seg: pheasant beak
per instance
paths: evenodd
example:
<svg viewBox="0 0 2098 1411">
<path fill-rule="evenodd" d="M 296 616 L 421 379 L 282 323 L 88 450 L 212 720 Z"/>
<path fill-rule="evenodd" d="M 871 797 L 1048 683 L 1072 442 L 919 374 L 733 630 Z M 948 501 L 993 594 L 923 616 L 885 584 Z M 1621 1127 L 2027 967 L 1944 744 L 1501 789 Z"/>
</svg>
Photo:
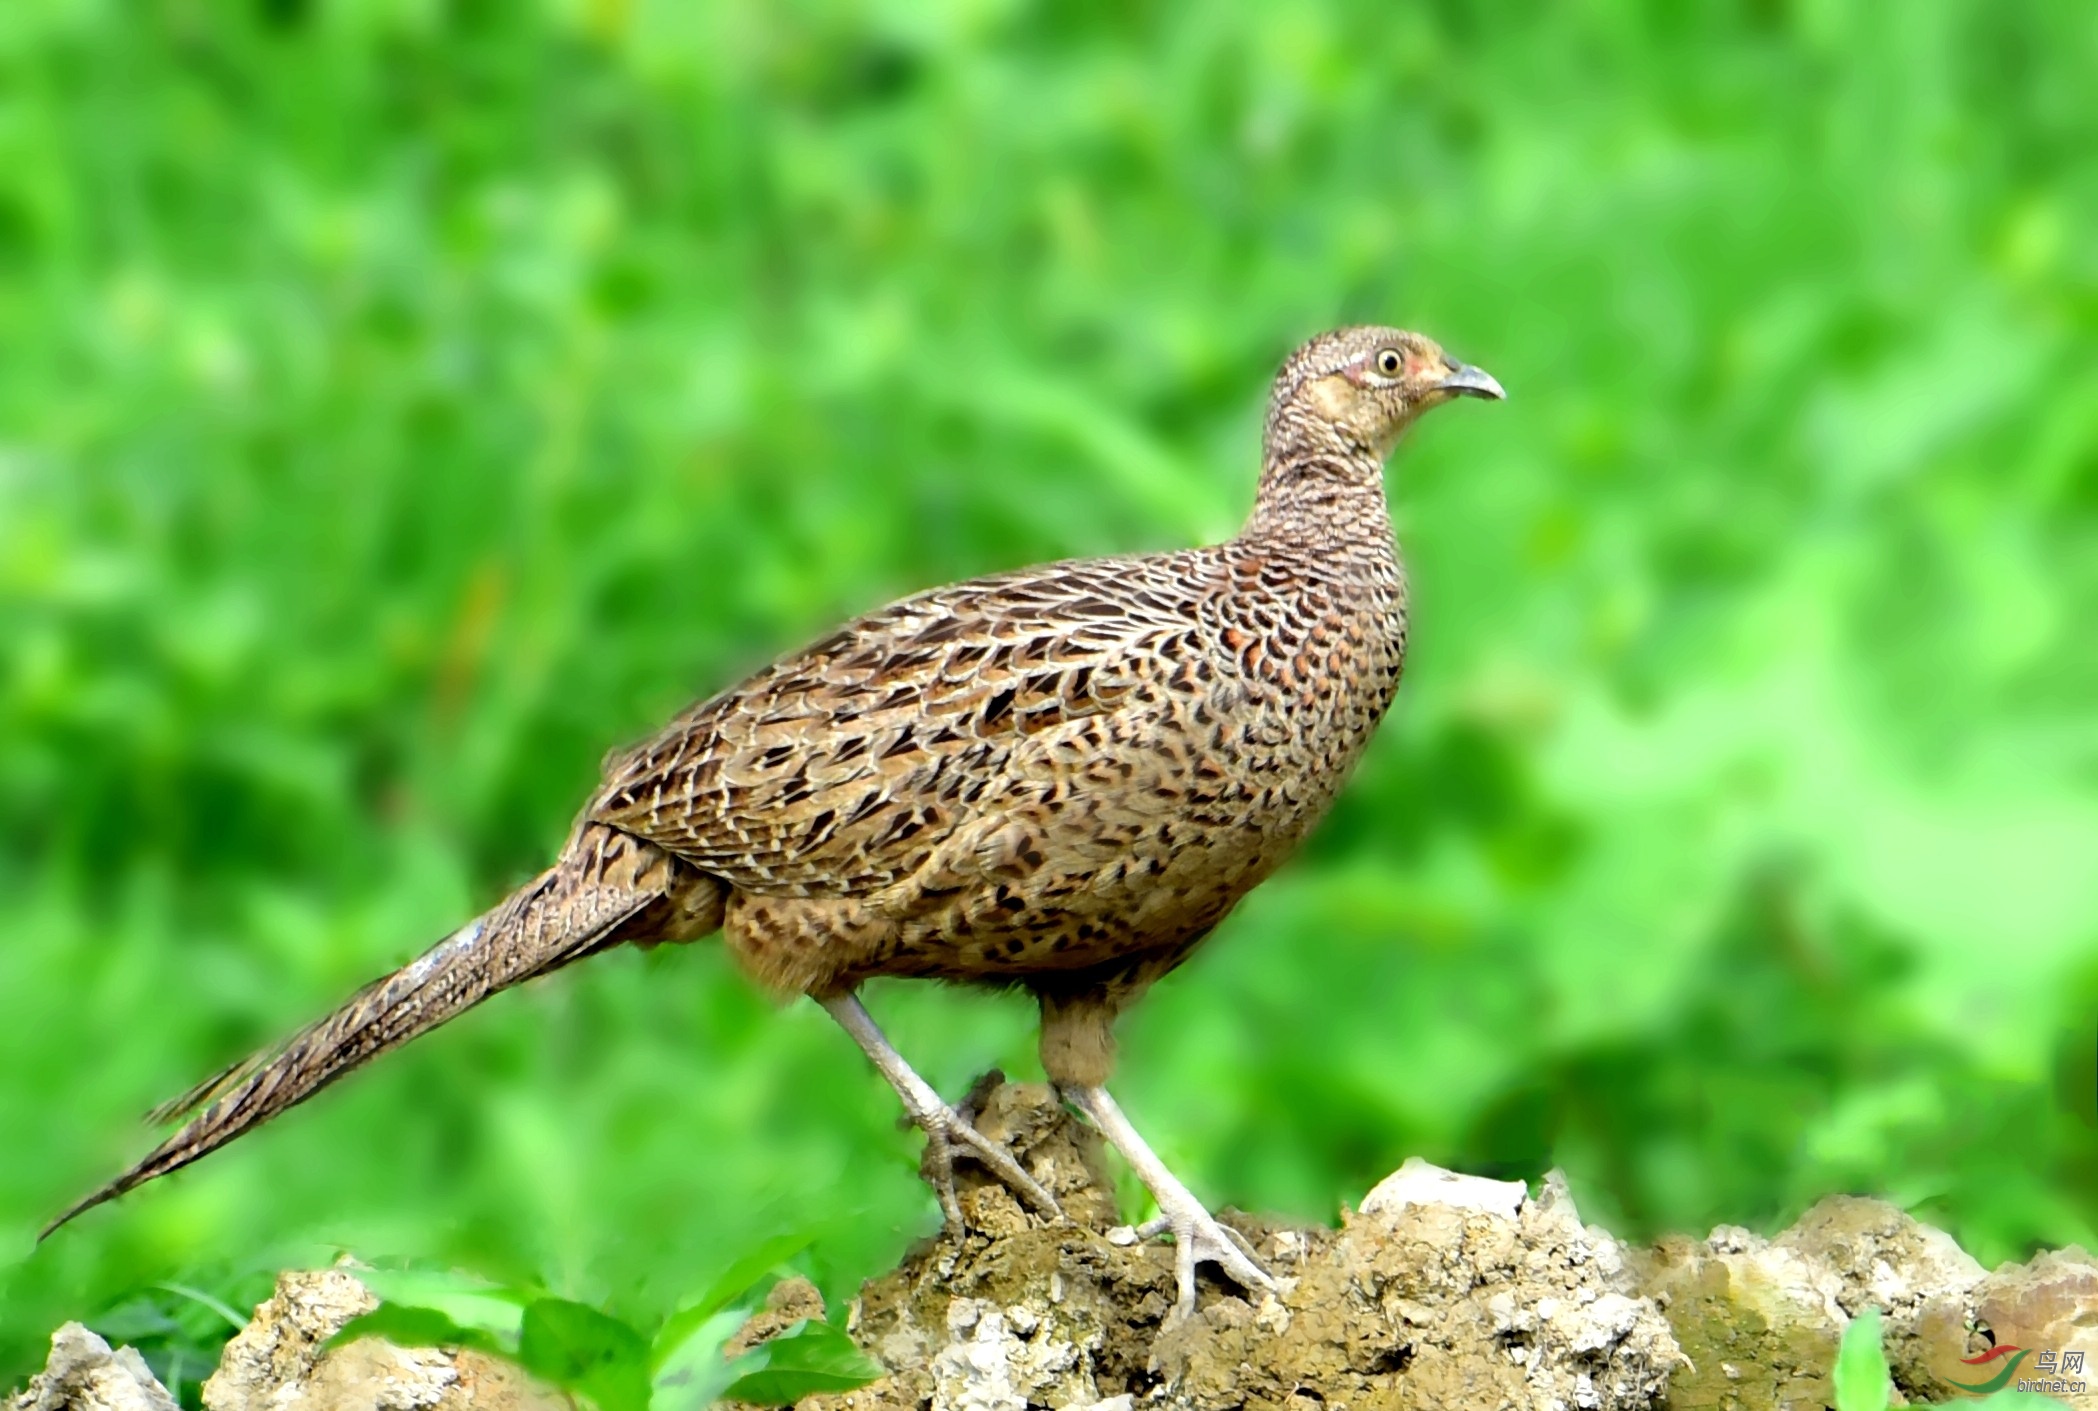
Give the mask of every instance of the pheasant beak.
<svg viewBox="0 0 2098 1411">
<path fill-rule="evenodd" d="M 1493 376 L 1482 369 L 1451 360 L 1448 374 L 1434 385 L 1435 389 L 1455 395 L 1468 395 L 1494 400 L 1504 400 L 1506 395 L 1500 383 Z"/>
</svg>

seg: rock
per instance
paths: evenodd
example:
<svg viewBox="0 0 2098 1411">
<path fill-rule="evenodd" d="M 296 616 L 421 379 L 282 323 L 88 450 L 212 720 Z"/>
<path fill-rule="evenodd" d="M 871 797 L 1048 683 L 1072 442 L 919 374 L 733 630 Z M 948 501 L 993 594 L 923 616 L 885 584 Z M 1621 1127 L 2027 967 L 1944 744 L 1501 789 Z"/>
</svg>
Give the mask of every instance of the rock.
<svg viewBox="0 0 2098 1411">
<path fill-rule="evenodd" d="M 794 1276 L 782 1280 L 770 1291 L 763 1309 L 750 1317 L 740 1329 L 723 1345 L 722 1357 L 730 1361 L 805 1320 L 826 1320 L 826 1307 L 820 1291 L 804 1277 Z"/>
<path fill-rule="evenodd" d="M 180 1411 L 177 1402 L 159 1383 L 136 1350 L 127 1346 L 113 1352 L 105 1340 L 75 1321 L 62 1326 L 51 1338 L 51 1351 L 44 1371 L 30 1381 L 27 1387 L 4 1402 L 5 1411 Z"/>
<path fill-rule="evenodd" d="M 2012 1387 L 2020 1381 L 2073 1407 L 2098 1409 L 2098 1396 L 2090 1386 L 2098 1369 L 2088 1364 L 2098 1360 L 2098 1261 L 2079 1246 L 2062 1251 L 2044 1253 L 2024 1265 L 2005 1265 L 1982 1280 L 1974 1295 L 1976 1322 L 1994 1336 L 1995 1345 L 2010 1345 L 2027 1351 L 2013 1371 Z M 1938 1376 L 1972 1384 L 1983 1382 L 2004 1366 L 2004 1358 L 1982 1366 L 1938 1365 Z M 2080 1358 L 2065 1369 L 2064 1354 L 2082 1354 Z M 1973 1347 L 1978 1352 L 1986 1339 L 1978 1339 Z"/>
<path fill-rule="evenodd" d="M 1006 1087 L 988 1095 L 985 1120 L 1022 1136 L 1021 1159 L 1085 1222 L 1048 1226 L 1028 1216 L 995 1184 L 963 1171 L 973 1230 L 960 1241 L 921 1245 L 897 1271 L 868 1283 L 854 1307 L 853 1336 L 891 1375 L 857 1392 L 803 1403 L 827 1411 L 1027 1411 L 1031 1408 L 1160 1406 L 1192 1411 L 1247 1407 L 1558 1407 L 1600 1411 L 1653 1405 L 1681 1356 L 1656 1306 L 1632 1285 L 1622 1251 L 1609 1236 L 1582 1227 L 1561 1182 L 1532 1202 L 1519 1183 L 1482 1182 L 1413 1162 L 1380 1185 L 1340 1230 L 1281 1226 L 1226 1213 L 1283 1285 L 1258 1299 L 1205 1274 L 1199 1312 L 1178 1327 L 1162 1326 L 1175 1296 L 1172 1252 L 1165 1245 L 1118 1245 L 1096 1229 L 1116 1219 L 1096 1140 L 1042 1088 Z M 994 1235 L 973 1228 L 984 1206 L 1001 1218 Z"/>
<path fill-rule="evenodd" d="M 1528 1197 L 1527 1185 L 1519 1181 L 1498 1181 L 1452 1172 L 1412 1157 L 1370 1191 L 1361 1204 L 1360 1213 L 1368 1215 L 1395 1213 L 1411 1205 L 1438 1205 L 1481 1213 L 1494 1213 L 1513 1218 Z"/>
<path fill-rule="evenodd" d="M 1654 1249 L 1633 1258 L 1644 1284 L 1659 1299 L 1689 1364 L 1671 1380 L 1667 1405 L 1679 1411 L 1707 1408 L 1771 1408 L 1775 1411 L 1818 1411 L 1834 1402 L 1829 1378 L 1846 1316 L 1836 1301 L 1837 1282 L 1830 1270 L 1790 1249 L 1772 1250 L 1768 1242 L 1732 1227 L 1721 1227 L 1702 1245 L 1683 1235 L 1664 1238 Z"/>
<path fill-rule="evenodd" d="M 1080 1350 L 1072 1343 L 1028 1337 L 1038 1327 L 1036 1318 L 1024 1307 L 1016 1307 L 1010 1319 L 1003 1309 L 977 1300 L 956 1299 L 947 1308 L 951 1341 L 934 1355 L 931 1368 L 934 1404 L 962 1411 L 1024 1411 L 1030 1401 L 1047 1390 L 1051 1395 L 1076 1368 Z"/>
<path fill-rule="evenodd" d="M 924 1242 L 853 1301 L 846 1331 L 888 1374 L 854 1392 L 806 1397 L 800 1411 L 1240 1411 L 1418 1411 L 1477 1407 L 1585 1411 L 1822 1408 L 1834 1402 L 1830 1375 L 1844 1328 L 1867 1308 L 1880 1310 L 1897 1402 L 1949 1401 L 2000 1376 L 2098 1411 L 2081 1358 L 2098 1355 L 2098 1260 L 2076 1248 L 1987 1274 L 1948 1237 L 1882 1202 L 1843 1196 L 1822 1201 L 1775 1239 L 1723 1225 L 1701 1242 L 1677 1235 L 1637 1252 L 1581 1220 L 1563 1174 L 1550 1172 L 1532 1197 L 1521 1183 L 1478 1180 L 1412 1161 L 1377 1185 L 1337 1229 L 1288 1225 L 1225 1212 L 1280 1283 L 1255 1297 L 1205 1271 L 1197 1313 L 1167 1328 L 1176 1285 L 1170 1247 L 1115 1238 L 1118 1212 L 1098 1139 L 1044 1088 L 990 1083 L 969 1097 L 977 1122 L 1057 1195 L 1072 1219 L 1048 1225 L 970 1162 L 957 1169 L 968 1232 Z M 349 1268 L 284 1275 L 203 1388 L 207 1411 L 572 1411 L 570 1399 L 540 1387 L 509 1363 L 471 1350 L 405 1349 L 371 1337 L 329 1349 L 339 1330 L 376 1302 Z M 55 1336 L 49 1366 L 0 1411 L 178 1411 L 138 1357 L 71 1323 Z M 805 1279 L 787 1279 L 728 1345 L 732 1356 L 826 1313 L 822 1297 Z"/>
<path fill-rule="evenodd" d="M 1835 1280 L 1834 1299 L 1848 1318 L 1871 1306 L 1882 1311 L 1884 1347 L 1897 1391 L 1912 1400 L 1943 1400 L 1949 1390 L 1931 1369 L 1948 1350 L 1965 1356 L 1973 1314 L 1973 1293 L 1984 1271 L 1948 1234 L 1924 1225 L 1888 1202 L 1845 1195 L 1825 1198 L 1809 1209 L 1794 1226 L 1771 1241 L 1774 1248 L 1794 1250 L 1829 1269 Z"/>
<path fill-rule="evenodd" d="M 1980 1282 L 1984 1271 L 1949 1235 L 1927 1226 L 1885 1201 L 1844 1195 L 1828 1197 L 1813 1205 L 1796 1224 L 1772 1241 L 1773 1247 L 1795 1250 L 1826 1265 L 1838 1278 L 1837 1300 L 1852 1315 L 1866 1306 L 1878 1307 L 1896 1322 L 1914 1317 L 1924 1305 L 1951 1292 L 1964 1292 Z"/>
<path fill-rule="evenodd" d="M 219 1367 L 203 1388 L 205 1411 L 543 1411 L 569 1407 L 567 1399 L 539 1387 L 513 1364 L 471 1349 L 401 1348 L 376 1338 L 362 1338 L 331 1350 L 326 1343 L 354 1318 L 377 1307 L 377 1299 L 345 1268 L 281 1274 L 273 1296 L 258 1307 L 252 1321 L 228 1344 Z"/>
<path fill-rule="evenodd" d="M 1568 1199 L 1527 1200 L 1508 1210 L 1498 1183 L 1467 1181 L 1417 1165 L 1406 1179 L 1407 1202 L 1369 1202 L 1335 1235 L 1311 1230 L 1292 1285 L 1251 1323 L 1234 1317 L 1228 1299 L 1160 1340 L 1160 1361 L 1191 1408 L 1280 1405 L 1305 1394 L 1354 1407 L 1575 1407 L 1595 1410 L 1652 1405 L 1682 1357 L 1657 1307 L 1632 1284 L 1621 1247 L 1607 1235 L 1581 1226 Z M 1456 1203 L 1435 1202 L 1436 1190 L 1453 1192 Z"/>
<path fill-rule="evenodd" d="M 203 1398 L 208 1411 L 265 1411 L 282 1391 L 295 1398 L 324 1355 L 324 1344 L 355 1318 L 376 1308 L 379 1300 L 345 1270 L 335 1269 L 318 1272 L 288 1272 L 279 1276 L 272 1297 L 257 1307 L 251 1322 L 226 1345 L 217 1371 L 204 1383 Z"/>
<path fill-rule="evenodd" d="M 1830 1374 L 1843 1332 L 1851 1318 L 1871 1306 L 1883 1314 L 1883 1339 L 1896 1392 L 1907 1400 L 1945 1400 L 1956 1394 L 1941 1374 L 1969 1352 L 1973 1296 L 1983 1270 L 1948 1237 L 1884 1202 L 1840 1195 L 1816 1203 L 1794 1226 L 1770 1241 L 1734 1226 L 1720 1226 L 1701 1244 L 1670 1236 L 1635 1261 L 1645 1286 L 1661 1300 L 1691 1366 L 1671 1383 L 1668 1405 L 1675 1408 L 1732 1407 L 1820 1408 L 1834 1403 Z"/>
</svg>

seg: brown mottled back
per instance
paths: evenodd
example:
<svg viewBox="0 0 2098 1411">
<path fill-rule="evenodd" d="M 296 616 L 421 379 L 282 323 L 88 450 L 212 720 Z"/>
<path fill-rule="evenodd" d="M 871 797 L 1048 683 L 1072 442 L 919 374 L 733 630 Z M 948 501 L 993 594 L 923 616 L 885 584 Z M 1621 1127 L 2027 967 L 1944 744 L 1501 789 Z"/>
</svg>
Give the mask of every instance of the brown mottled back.
<svg viewBox="0 0 2098 1411">
<path fill-rule="evenodd" d="M 1289 359 L 1274 382 L 1254 514 L 1237 538 L 1209 548 L 1056 563 L 926 591 L 867 614 L 688 711 L 653 738 L 613 759 L 555 868 L 483 919 L 272 1052 L 226 1072 L 179 1106 L 199 1114 L 138 1166 L 77 1209 L 185 1164 L 498 989 L 624 941 L 691 940 L 720 928 L 746 968 L 769 987 L 835 1001 L 873 976 L 931 977 L 1029 987 L 1043 1003 L 1043 1064 L 1056 1082 L 1097 1088 L 1111 1064 L 1114 1014 L 1177 962 L 1291 852 L 1331 803 L 1393 698 L 1406 654 L 1407 600 L 1382 488 L 1382 460 L 1419 412 L 1461 393 L 1499 396 L 1499 386 L 1414 334 L 1364 327 L 1314 338 Z M 922 1118 L 968 1136 L 951 1111 L 935 1112 L 910 1091 Z"/>
</svg>

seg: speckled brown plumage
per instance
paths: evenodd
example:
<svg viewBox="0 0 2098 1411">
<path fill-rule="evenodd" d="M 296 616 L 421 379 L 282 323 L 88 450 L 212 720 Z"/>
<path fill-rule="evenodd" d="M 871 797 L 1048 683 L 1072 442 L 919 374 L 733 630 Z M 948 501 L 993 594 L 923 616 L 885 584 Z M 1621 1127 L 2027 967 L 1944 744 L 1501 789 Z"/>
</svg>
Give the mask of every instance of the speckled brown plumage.
<svg viewBox="0 0 2098 1411">
<path fill-rule="evenodd" d="M 233 1069 L 176 1106 L 194 1120 L 82 1208 L 192 1161 L 358 1065 L 504 987 L 622 941 L 685 940 L 721 930 L 745 969 L 771 989 L 834 999 L 874 976 L 930 977 L 1028 988 L 1041 998 L 1044 1068 L 1069 1090 L 1096 1088 L 1108 1078 L 1114 1015 L 1172 967 L 1292 851 L 1333 800 L 1394 696 L 1406 652 L 1408 600 L 1385 503 L 1380 467 L 1400 432 L 1424 409 L 1459 393 L 1499 396 L 1498 386 L 1412 333 L 1353 328 L 1312 340 L 1286 362 L 1272 392 L 1257 507 L 1240 536 L 1208 548 L 1050 564 L 926 591 L 867 614 L 683 714 L 653 738 L 611 760 L 557 865 L 472 926 L 271 1053 Z"/>
</svg>

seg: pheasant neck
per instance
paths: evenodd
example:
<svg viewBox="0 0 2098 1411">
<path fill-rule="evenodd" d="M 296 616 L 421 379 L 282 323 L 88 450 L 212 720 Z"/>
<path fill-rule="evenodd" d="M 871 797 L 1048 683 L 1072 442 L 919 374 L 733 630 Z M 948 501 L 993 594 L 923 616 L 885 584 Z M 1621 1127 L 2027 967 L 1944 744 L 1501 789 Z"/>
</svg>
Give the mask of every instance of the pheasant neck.
<svg viewBox="0 0 2098 1411">
<path fill-rule="evenodd" d="M 1312 454 L 1281 461 L 1270 460 L 1261 477 L 1255 506 L 1241 538 L 1316 550 L 1325 560 L 1359 560 L 1388 564 L 1394 555 L 1393 531 L 1383 485 L 1381 458 L 1362 451 L 1349 454 Z"/>
</svg>

